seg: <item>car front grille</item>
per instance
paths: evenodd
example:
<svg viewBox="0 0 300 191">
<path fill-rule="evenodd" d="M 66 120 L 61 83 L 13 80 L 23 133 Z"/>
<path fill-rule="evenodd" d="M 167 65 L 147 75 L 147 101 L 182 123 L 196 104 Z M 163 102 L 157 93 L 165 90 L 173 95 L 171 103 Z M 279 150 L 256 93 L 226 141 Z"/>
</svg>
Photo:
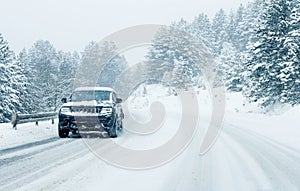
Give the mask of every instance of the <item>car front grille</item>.
<svg viewBox="0 0 300 191">
<path fill-rule="evenodd" d="M 95 107 L 84 107 L 74 106 L 76 107 L 72 107 L 72 112 L 85 113 L 99 113 L 101 112 L 101 108 Z"/>
</svg>

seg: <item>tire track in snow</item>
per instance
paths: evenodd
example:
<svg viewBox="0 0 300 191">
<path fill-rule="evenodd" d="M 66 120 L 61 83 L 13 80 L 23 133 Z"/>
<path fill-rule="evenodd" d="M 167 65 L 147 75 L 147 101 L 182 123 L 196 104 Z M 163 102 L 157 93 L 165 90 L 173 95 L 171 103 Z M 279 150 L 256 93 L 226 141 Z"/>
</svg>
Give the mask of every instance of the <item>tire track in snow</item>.
<svg viewBox="0 0 300 191">
<path fill-rule="evenodd" d="M 263 141 L 267 144 L 273 145 L 272 146 L 277 148 L 277 150 L 283 153 L 288 156 L 292 159 L 294 159 L 298 161 L 299 163 L 300 159 L 300 149 L 293 148 L 289 146 L 283 144 L 275 140 L 273 140 L 261 134 L 255 132 L 249 129 L 243 129 L 236 127 L 238 126 L 231 125 L 231 128 L 234 128 L 238 130 L 251 135 L 257 138 L 258 138 Z"/>
<path fill-rule="evenodd" d="M 13 190 L 36 179 L 46 175 L 53 167 L 58 165 L 62 165 L 71 161 L 76 158 L 80 157 L 89 152 L 88 148 L 80 142 L 79 143 L 80 139 L 66 143 L 62 142 L 61 145 L 57 145 L 54 147 L 50 146 L 50 148 L 46 148 L 40 152 L 35 153 L 35 154 L 21 159 L 13 162 L 8 165 L 4 165 L 0 166 L 0 190 Z"/>
<path fill-rule="evenodd" d="M 269 184 L 273 186 L 272 190 L 300 190 L 300 182 L 297 180 L 300 176 L 300 168 L 299 161 L 297 157 L 279 147 L 274 145 L 260 137 L 251 134 L 239 128 L 233 126 L 229 126 L 231 127 L 224 128 L 224 132 L 241 145 L 244 149 L 246 151 L 252 155 L 260 166 L 263 171 L 266 175 L 269 182 Z"/>
<path fill-rule="evenodd" d="M 22 149 L 18 149 L 14 152 L 10 152 L 3 155 L 0 155 L 0 168 L 1 170 L 1 166 L 6 166 L 14 163 L 20 160 L 32 157 L 40 153 L 45 152 L 45 150 L 48 150 L 54 148 L 63 144 L 68 144 L 75 140 L 67 139 L 63 139 L 65 140 L 59 139 L 55 140 L 57 141 L 50 141 L 46 143 L 44 141 L 42 144 L 32 145 L 29 147 L 22 147 Z"/>
<path fill-rule="evenodd" d="M 242 187 L 241 187 L 236 190 L 269 190 L 270 186 L 267 179 L 265 174 L 260 167 L 260 165 L 251 154 L 252 153 L 247 152 L 241 145 L 225 133 L 224 134 L 223 132 L 222 137 L 224 137 L 224 144 L 229 152 L 230 152 L 232 162 L 231 165 L 238 170 L 238 175 L 237 177 L 235 173 L 235 182 L 238 182 L 240 186 L 242 185 Z M 247 188 L 244 187 L 244 185 L 247 185 Z M 244 181 L 244 184 L 240 183 Z"/>
<path fill-rule="evenodd" d="M 38 141 L 25 144 L 13 147 L 0 150 L 0 156 L 21 150 L 30 148 L 31 147 L 39 146 L 40 145 L 46 144 L 57 141 L 60 139 L 57 137 L 52 137 L 50 138 Z"/>
</svg>

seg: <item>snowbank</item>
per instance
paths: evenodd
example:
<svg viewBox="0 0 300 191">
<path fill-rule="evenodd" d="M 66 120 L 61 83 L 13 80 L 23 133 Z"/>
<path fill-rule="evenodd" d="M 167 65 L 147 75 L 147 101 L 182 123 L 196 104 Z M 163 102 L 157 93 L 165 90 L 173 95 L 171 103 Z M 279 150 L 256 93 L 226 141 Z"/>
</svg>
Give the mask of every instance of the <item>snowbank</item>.
<svg viewBox="0 0 300 191">
<path fill-rule="evenodd" d="M 228 93 L 226 100 L 226 106 L 225 123 L 249 130 L 264 136 L 277 142 L 280 144 L 284 144 L 299 150 L 300 140 L 299 141 L 300 133 L 300 118 L 299 120 L 300 112 L 300 106 L 292 108 L 286 107 L 282 107 L 282 111 L 272 112 L 266 113 L 256 105 L 252 103 L 248 103 L 243 96 L 239 93 Z"/>
<path fill-rule="evenodd" d="M 17 126 L 17 130 L 13 129 L 12 124 L 8 123 L 0 123 L 0 148 L 2 149 L 14 147 L 20 145 L 29 143 L 42 140 L 53 137 L 57 137 L 57 121 L 56 119 L 55 124 L 51 124 L 51 121 L 47 121 L 39 122 L 38 126 L 35 125 L 35 123 L 31 123 L 21 124 Z"/>
</svg>

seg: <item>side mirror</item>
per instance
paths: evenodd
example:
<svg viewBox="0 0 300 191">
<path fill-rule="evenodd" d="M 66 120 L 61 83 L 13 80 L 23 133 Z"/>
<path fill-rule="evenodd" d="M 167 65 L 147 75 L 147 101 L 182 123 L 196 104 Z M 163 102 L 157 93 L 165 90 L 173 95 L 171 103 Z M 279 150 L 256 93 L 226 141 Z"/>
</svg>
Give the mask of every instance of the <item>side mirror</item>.
<svg viewBox="0 0 300 191">
<path fill-rule="evenodd" d="M 61 101 L 63 103 L 67 103 L 67 98 L 62 98 Z"/>
<path fill-rule="evenodd" d="M 116 101 L 116 103 L 122 103 L 122 99 L 121 98 L 117 98 Z"/>
</svg>

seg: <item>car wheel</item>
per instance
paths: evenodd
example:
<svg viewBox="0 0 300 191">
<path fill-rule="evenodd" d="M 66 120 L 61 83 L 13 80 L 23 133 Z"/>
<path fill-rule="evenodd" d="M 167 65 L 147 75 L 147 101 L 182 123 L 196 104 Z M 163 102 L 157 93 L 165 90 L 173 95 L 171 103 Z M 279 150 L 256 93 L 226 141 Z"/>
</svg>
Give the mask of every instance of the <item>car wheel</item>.
<svg viewBox="0 0 300 191">
<path fill-rule="evenodd" d="M 58 133 L 60 138 L 64 138 L 68 137 L 69 133 L 69 131 L 67 130 L 62 130 L 59 125 L 58 129 Z"/>
<path fill-rule="evenodd" d="M 119 126 L 120 127 L 118 127 L 121 132 L 123 131 L 123 124 L 121 119 Z"/>
<path fill-rule="evenodd" d="M 116 138 L 118 135 L 117 136 L 118 130 L 118 128 L 116 123 L 116 119 L 115 118 L 109 130 L 108 131 L 109 136 L 112 138 Z"/>
</svg>

